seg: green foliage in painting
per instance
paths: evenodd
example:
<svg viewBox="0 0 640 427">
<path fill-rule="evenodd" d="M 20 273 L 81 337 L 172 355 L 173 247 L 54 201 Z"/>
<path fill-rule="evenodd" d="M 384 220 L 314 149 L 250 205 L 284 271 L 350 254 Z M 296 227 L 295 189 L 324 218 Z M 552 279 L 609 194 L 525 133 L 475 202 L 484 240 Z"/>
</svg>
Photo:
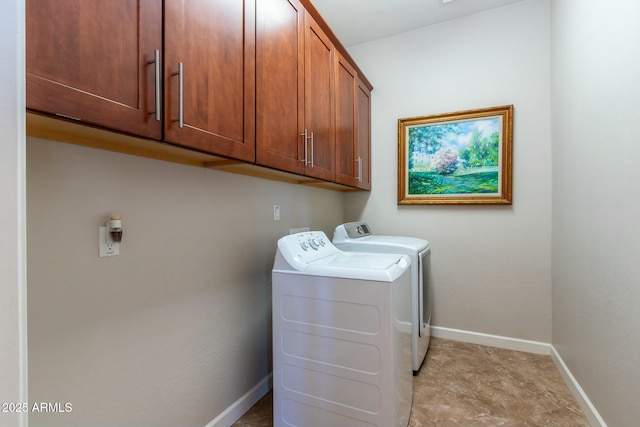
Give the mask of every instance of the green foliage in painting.
<svg viewBox="0 0 640 427">
<path fill-rule="evenodd" d="M 460 159 L 464 162 L 467 167 L 475 167 L 498 166 L 499 162 L 499 135 L 496 131 L 488 137 L 482 137 L 478 132 L 472 133 L 470 142 L 468 146 L 460 151 L 459 154 Z"/>
<path fill-rule="evenodd" d="M 487 170 L 482 170 L 472 173 L 461 175 L 443 175 L 432 172 L 413 172 L 409 174 L 408 189 L 408 194 L 416 195 L 425 194 L 472 194 L 477 193 L 482 194 L 493 193 L 497 193 L 498 189 L 498 171 L 493 168 L 487 168 Z"/>
</svg>

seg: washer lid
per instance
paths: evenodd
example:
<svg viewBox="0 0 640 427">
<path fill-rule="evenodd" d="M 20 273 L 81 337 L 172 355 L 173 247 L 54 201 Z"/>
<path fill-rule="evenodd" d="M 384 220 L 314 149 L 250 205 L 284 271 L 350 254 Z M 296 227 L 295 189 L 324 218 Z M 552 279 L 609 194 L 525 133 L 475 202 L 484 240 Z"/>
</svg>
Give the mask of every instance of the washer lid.
<svg viewBox="0 0 640 427">
<path fill-rule="evenodd" d="M 277 273 L 295 274 L 307 276 L 314 276 L 363 280 L 389 282 L 393 282 L 410 268 L 410 261 L 408 256 L 399 254 L 382 254 L 351 252 L 340 252 L 323 258 L 317 259 L 302 266 L 298 264 L 299 270 L 274 268 L 272 272 Z"/>
<path fill-rule="evenodd" d="M 379 281 L 386 281 L 390 282 L 394 280 L 410 267 L 410 262 L 407 256 L 395 254 L 382 254 L 351 252 L 341 252 L 325 258 L 317 260 L 309 264 L 304 274 L 319 276 Z"/>
<path fill-rule="evenodd" d="M 308 263 L 310 269 L 312 267 L 323 268 L 330 266 L 334 268 L 365 269 L 384 270 L 391 268 L 394 264 L 398 263 L 401 258 L 399 255 L 387 254 L 363 253 L 359 252 L 338 252 L 334 254 Z"/>
</svg>

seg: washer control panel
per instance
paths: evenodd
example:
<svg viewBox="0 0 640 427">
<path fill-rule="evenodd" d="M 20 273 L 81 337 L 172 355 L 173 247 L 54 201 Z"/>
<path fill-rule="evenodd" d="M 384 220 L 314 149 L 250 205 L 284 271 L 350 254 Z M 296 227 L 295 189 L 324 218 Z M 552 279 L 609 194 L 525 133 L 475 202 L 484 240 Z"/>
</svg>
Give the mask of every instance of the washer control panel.
<svg viewBox="0 0 640 427">
<path fill-rule="evenodd" d="M 319 236 L 312 236 L 304 240 L 304 237 L 300 244 L 301 248 L 306 251 L 311 250 L 318 251 L 322 247 L 326 246 L 327 241 L 325 237 Z"/>
<path fill-rule="evenodd" d="M 320 251 L 327 246 L 328 242 L 330 246 L 332 246 L 324 233 L 319 231 L 312 231 L 306 232 L 299 233 L 292 235 L 295 240 L 302 250 L 306 252 L 311 251 Z"/>
<path fill-rule="evenodd" d="M 322 231 L 309 231 L 288 235 L 281 238 L 278 242 L 278 247 L 283 256 L 291 262 L 297 263 L 306 264 L 327 256 L 340 252 L 342 252 L 336 248 Z"/>
</svg>

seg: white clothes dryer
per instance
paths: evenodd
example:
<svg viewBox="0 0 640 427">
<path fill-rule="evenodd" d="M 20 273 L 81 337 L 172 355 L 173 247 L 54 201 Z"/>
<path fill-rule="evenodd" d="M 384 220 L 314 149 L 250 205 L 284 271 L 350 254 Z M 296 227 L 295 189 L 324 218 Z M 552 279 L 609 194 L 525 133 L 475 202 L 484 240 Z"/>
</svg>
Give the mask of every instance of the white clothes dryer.
<svg viewBox="0 0 640 427">
<path fill-rule="evenodd" d="M 412 335 L 412 368 L 415 376 L 418 372 L 426 356 L 431 336 L 430 330 L 432 307 L 430 284 L 431 264 L 431 251 L 429 242 L 423 239 L 411 237 L 374 235 L 366 222 L 351 222 L 340 225 L 334 230 L 333 243 L 336 247 L 344 251 L 405 254 L 411 258 L 411 296 L 407 301 L 404 309 L 410 312 Z"/>
<path fill-rule="evenodd" d="M 411 373 L 411 331 L 401 319 L 400 303 L 410 294 L 410 258 L 404 255 L 344 252 L 336 248 L 322 231 L 309 231 L 279 238 L 272 275 L 273 365 L 273 410 L 274 426 L 381 426 L 407 426 L 411 409 L 413 380 Z"/>
</svg>

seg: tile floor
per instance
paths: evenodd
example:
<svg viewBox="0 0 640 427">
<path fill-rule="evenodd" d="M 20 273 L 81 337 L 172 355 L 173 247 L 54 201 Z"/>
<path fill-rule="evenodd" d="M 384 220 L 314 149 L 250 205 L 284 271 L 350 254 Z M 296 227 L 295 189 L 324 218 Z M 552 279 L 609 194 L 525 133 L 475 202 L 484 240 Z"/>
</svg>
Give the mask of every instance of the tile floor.
<svg viewBox="0 0 640 427">
<path fill-rule="evenodd" d="M 414 377 L 414 394 L 409 427 L 465 427 L 482 426 L 527 427 L 539 426 L 552 427 L 589 427 L 589 424 L 549 356 L 539 355 L 441 339 L 432 338 L 427 358 L 418 375 Z M 272 427 L 272 393 L 270 392 L 236 422 L 233 427 Z"/>
</svg>

